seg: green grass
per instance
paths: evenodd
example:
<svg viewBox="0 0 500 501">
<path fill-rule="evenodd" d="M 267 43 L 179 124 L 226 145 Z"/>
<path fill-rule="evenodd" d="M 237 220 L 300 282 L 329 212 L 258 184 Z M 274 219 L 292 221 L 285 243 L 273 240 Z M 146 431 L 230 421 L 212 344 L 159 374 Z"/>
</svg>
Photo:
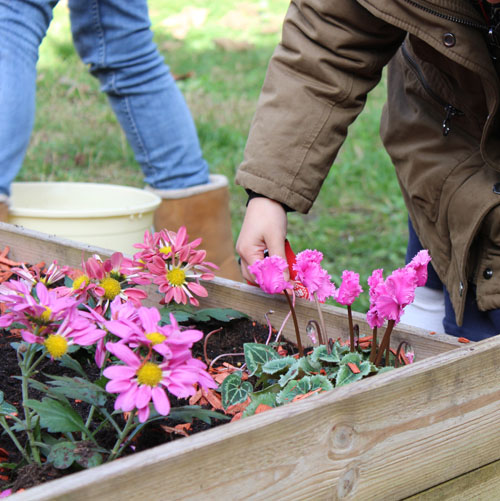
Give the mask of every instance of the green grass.
<svg viewBox="0 0 500 501">
<path fill-rule="evenodd" d="M 215 2 L 178 0 L 168 2 L 149 0 L 156 42 L 174 74 L 194 73 L 190 78 L 179 82 L 196 122 L 203 150 L 212 172 L 225 174 L 231 181 L 242 158 L 249 126 L 271 54 L 280 37 L 281 21 L 288 5 L 288 0 L 219 0 Z M 374 268 L 383 268 L 388 272 L 403 265 L 407 234 L 405 209 L 391 162 L 382 148 L 378 133 L 381 108 L 385 99 L 385 85 L 383 81 L 370 95 L 365 110 L 349 130 L 349 135 L 313 209 L 305 216 L 294 213 L 290 215 L 289 237 L 295 251 L 313 247 L 324 252 L 325 265 L 338 285 L 342 270 L 349 269 L 359 272 L 366 288 L 366 278 Z M 106 100 L 99 90 L 98 82 L 90 76 L 73 48 L 66 5 L 61 2 L 55 9 L 53 22 L 40 50 L 36 120 L 31 143 L 18 180 L 60 180 L 106 182 L 143 186 L 142 174 Z M 231 207 L 235 239 L 241 225 L 246 197 L 242 189 L 231 184 Z M 366 292 L 354 307 L 366 311 L 368 300 Z M 221 48 L 225 40 L 235 47 Z"/>
</svg>

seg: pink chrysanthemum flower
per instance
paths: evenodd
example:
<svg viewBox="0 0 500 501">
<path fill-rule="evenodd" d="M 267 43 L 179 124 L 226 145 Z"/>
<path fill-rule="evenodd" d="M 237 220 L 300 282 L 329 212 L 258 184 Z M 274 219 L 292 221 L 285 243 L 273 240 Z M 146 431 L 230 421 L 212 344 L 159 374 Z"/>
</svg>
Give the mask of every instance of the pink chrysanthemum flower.
<svg viewBox="0 0 500 501">
<path fill-rule="evenodd" d="M 348 270 L 344 270 L 342 274 L 342 282 L 340 286 L 336 291 L 334 298 L 339 304 L 346 305 L 351 305 L 355 300 L 363 291 L 362 287 L 360 286 L 359 279 L 359 274 Z"/>
<path fill-rule="evenodd" d="M 35 343 L 42 344 L 53 359 L 58 359 L 67 353 L 68 349 L 71 345 L 89 346 L 94 344 L 105 336 L 106 332 L 96 326 L 94 322 L 83 316 L 79 310 L 75 308 L 68 313 L 56 330 L 49 334 L 44 336 L 37 335 L 30 331 L 26 330 L 21 330 L 22 339 L 29 343 Z"/>
<path fill-rule="evenodd" d="M 428 263 L 432 260 L 428 250 L 425 249 L 418 252 L 413 258 L 406 266 L 414 269 L 416 273 L 417 286 L 424 286 L 427 281 L 428 273 Z"/>
<path fill-rule="evenodd" d="M 287 262 L 279 256 L 275 255 L 273 256 L 269 256 L 257 261 L 248 267 L 249 271 L 254 274 L 256 282 L 264 292 L 271 294 L 281 293 L 286 289 L 293 289 L 293 285 L 284 279 L 283 273 L 288 267 Z"/>
<path fill-rule="evenodd" d="M 310 295 L 309 299 L 314 301 L 315 294 L 320 302 L 324 302 L 329 297 L 334 296 L 336 288 L 329 275 L 320 265 L 323 255 L 320 251 L 314 250 L 304 250 L 296 255 L 296 261 L 292 268 L 296 273 L 296 278 L 307 288 Z"/>
<path fill-rule="evenodd" d="M 217 385 L 204 369 L 204 364 L 197 359 L 182 357 L 163 358 L 159 361 L 141 357 L 124 344 L 118 343 L 107 343 L 107 349 L 125 364 L 107 367 L 104 371 L 104 376 L 111 380 L 106 385 L 106 391 L 119 394 L 115 402 L 115 409 L 120 409 L 127 412 L 137 409 L 139 422 L 144 422 L 148 419 L 150 412 L 149 404 L 151 400 L 157 412 L 162 415 L 167 415 L 170 411 L 170 404 L 166 390 L 180 398 L 185 398 L 194 394 L 196 382 L 205 388 L 213 388 Z"/>
<path fill-rule="evenodd" d="M 18 322 L 30 329 L 33 326 L 42 326 L 47 329 L 59 322 L 68 315 L 68 311 L 76 307 L 79 303 L 76 299 L 72 298 L 60 297 L 56 290 L 48 289 L 43 282 L 36 283 L 34 290 L 36 294 L 33 294 L 31 286 L 24 282 L 14 280 L 3 284 L 0 290 L 0 300 L 7 305 L 8 312 L 0 317 L 0 327 L 10 326 L 14 322 Z"/>
<path fill-rule="evenodd" d="M 194 306 L 199 306 L 199 302 L 195 296 L 206 297 L 208 294 L 205 288 L 199 282 L 199 280 L 210 280 L 214 278 L 214 274 L 206 267 L 203 260 L 204 256 L 204 252 L 186 255 L 182 260 L 179 256 L 174 254 L 170 260 L 166 261 L 158 256 L 153 257 L 152 261 L 148 263 L 149 275 L 153 283 L 157 285 L 159 292 L 166 295 L 162 300 L 162 304 L 168 304 L 173 301 L 177 303 L 185 304 L 189 301 Z"/>
<path fill-rule="evenodd" d="M 378 286 L 378 295 L 375 301 L 375 306 L 379 315 L 389 320 L 394 320 L 397 324 L 400 320 L 404 307 L 413 302 L 417 280 L 416 277 L 416 271 L 412 268 L 396 269 L 386 280 L 384 284 Z"/>
<path fill-rule="evenodd" d="M 20 279 L 30 283 L 33 287 L 37 282 L 41 282 L 48 286 L 53 285 L 65 277 L 70 267 L 60 267 L 55 259 L 51 264 L 47 270 L 36 266 L 28 269 L 23 262 L 20 267 L 14 267 L 11 271 L 17 275 Z"/>
</svg>

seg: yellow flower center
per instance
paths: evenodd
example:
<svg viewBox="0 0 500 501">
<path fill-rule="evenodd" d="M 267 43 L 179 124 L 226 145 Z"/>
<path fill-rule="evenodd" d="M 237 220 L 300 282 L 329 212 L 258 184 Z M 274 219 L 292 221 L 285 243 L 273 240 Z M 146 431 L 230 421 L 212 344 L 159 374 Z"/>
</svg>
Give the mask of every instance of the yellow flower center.
<svg viewBox="0 0 500 501">
<path fill-rule="evenodd" d="M 42 322 L 47 323 L 50 321 L 51 314 L 52 312 L 50 308 L 46 306 L 45 305 L 45 310 L 40 316 Z"/>
<path fill-rule="evenodd" d="M 87 275 L 83 274 L 76 278 L 73 282 L 72 289 L 77 290 L 79 289 L 83 286 L 87 286 L 90 281 L 89 277 Z"/>
<path fill-rule="evenodd" d="M 168 254 L 172 252 L 172 250 L 171 246 L 167 245 L 165 245 L 159 249 L 159 252 L 164 254 Z"/>
<path fill-rule="evenodd" d="M 136 373 L 139 384 L 148 385 L 152 387 L 157 386 L 160 382 L 162 378 L 162 372 L 161 368 L 157 365 L 151 362 L 146 362 Z"/>
<path fill-rule="evenodd" d="M 155 345 L 160 344 L 165 341 L 166 337 L 166 336 L 158 332 L 153 332 L 146 334 L 146 338 L 151 341 L 152 344 Z"/>
<path fill-rule="evenodd" d="M 100 286 L 104 289 L 105 293 L 104 295 L 105 299 L 112 300 L 121 293 L 121 288 L 119 283 L 115 278 L 107 277 L 100 281 Z"/>
<path fill-rule="evenodd" d="M 62 336 L 57 334 L 50 334 L 44 342 L 45 347 L 49 353 L 53 358 L 57 359 L 63 356 L 67 351 L 68 344 L 66 339 Z"/>
<path fill-rule="evenodd" d="M 182 269 L 178 268 L 173 268 L 173 269 L 167 272 L 166 277 L 169 282 L 172 286 L 180 286 L 184 284 L 185 282 L 185 273 Z"/>
</svg>

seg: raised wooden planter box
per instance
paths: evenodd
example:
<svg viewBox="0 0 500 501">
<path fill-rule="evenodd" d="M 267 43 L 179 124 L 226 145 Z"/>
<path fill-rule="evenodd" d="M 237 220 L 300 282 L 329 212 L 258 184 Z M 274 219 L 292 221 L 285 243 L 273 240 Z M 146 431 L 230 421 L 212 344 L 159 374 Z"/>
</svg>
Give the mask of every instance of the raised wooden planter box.
<svg viewBox="0 0 500 501">
<path fill-rule="evenodd" d="M 121 500 L 166 499 L 170 500 L 213 499 L 316 500 L 346 499 L 373 500 L 402 499 L 416 494 L 415 499 L 451 499 L 465 494 L 465 498 L 492 494 L 500 489 L 500 430 L 500 336 L 478 343 L 462 344 L 448 335 L 429 335 L 428 331 L 400 325 L 393 335 L 394 346 L 404 339 L 415 348 L 417 362 L 409 366 L 357 382 L 322 394 L 161 446 L 15 494 L 11 500 Z M 57 259 L 60 264 L 79 266 L 83 257 L 96 252 L 104 257 L 112 252 L 0 223 L 0 246 L 10 245 L 12 258 L 32 263 Z M 285 301 L 262 293 L 254 287 L 222 279 L 207 283 L 209 294 L 201 307 L 224 306 L 246 312 L 260 322 L 271 308 L 273 324 L 278 325 L 288 308 Z M 347 320 L 344 309 L 324 306 L 324 318 L 331 337 L 347 337 Z M 315 307 L 306 301 L 299 301 L 297 311 L 302 330 L 309 319 L 316 318 Z M 362 315 L 355 315 L 362 334 L 369 333 Z"/>
</svg>

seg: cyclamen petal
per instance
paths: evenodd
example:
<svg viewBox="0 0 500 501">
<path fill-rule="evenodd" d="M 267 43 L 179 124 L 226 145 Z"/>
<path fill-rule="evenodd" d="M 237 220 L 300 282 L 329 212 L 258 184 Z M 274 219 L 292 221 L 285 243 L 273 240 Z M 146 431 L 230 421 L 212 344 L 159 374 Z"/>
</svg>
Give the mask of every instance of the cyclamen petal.
<svg viewBox="0 0 500 501">
<path fill-rule="evenodd" d="M 432 260 L 428 250 L 424 249 L 417 253 L 411 261 L 406 266 L 414 269 L 416 273 L 417 281 L 417 286 L 424 286 L 427 281 L 428 275 L 428 263 Z"/>
<path fill-rule="evenodd" d="M 342 274 L 342 281 L 341 285 L 337 291 L 335 296 L 335 300 L 340 304 L 345 305 L 351 305 L 354 301 L 363 291 L 363 290 L 359 283 L 359 274 L 348 270 L 344 270 Z"/>
<path fill-rule="evenodd" d="M 264 292 L 271 294 L 281 293 L 286 289 L 291 289 L 292 285 L 284 279 L 283 272 L 288 268 L 288 264 L 281 256 L 273 255 L 257 261 L 247 268 L 255 276 L 256 282 Z"/>
</svg>

